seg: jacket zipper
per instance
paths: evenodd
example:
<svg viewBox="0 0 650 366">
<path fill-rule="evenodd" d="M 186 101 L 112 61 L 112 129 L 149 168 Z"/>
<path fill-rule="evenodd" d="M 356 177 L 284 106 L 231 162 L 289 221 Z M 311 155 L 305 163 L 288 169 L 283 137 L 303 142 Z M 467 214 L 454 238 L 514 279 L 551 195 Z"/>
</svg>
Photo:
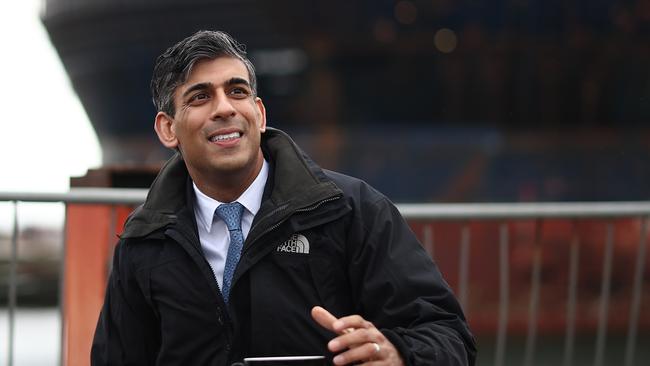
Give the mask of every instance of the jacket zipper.
<svg viewBox="0 0 650 366">
<path fill-rule="evenodd" d="M 295 210 L 294 213 L 300 213 L 313 211 L 325 203 L 337 200 L 341 198 L 341 195 L 337 195 L 320 201 L 316 203 L 311 206 Z M 270 227 L 266 229 L 254 239 L 256 241 L 268 233 L 274 230 L 288 220 L 293 214 L 292 213 Z M 286 208 L 286 206 L 284 206 L 272 212 L 269 216 L 278 212 Z M 249 247 L 252 245 L 250 244 L 247 246 Z"/>
<path fill-rule="evenodd" d="M 337 200 L 341 198 L 341 195 L 337 195 L 320 201 L 311 206 L 304 208 L 298 209 L 294 212 L 307 212 L 312 211 L 324 204 L 333 201 Z"/>
<path fill-rule="evenodd" d="M 179 233 L 185 240 L 189 242 L 194 251 L 197 251 L 203 262 L 210 270 L 210 272 L 212 275 L 212 279 L 217 288 L 218 292 L 218 297 L 221 297 L 223 304 L 223 306 L 220 304 L 219 308 L 225 309 L 225 301 L 223 298 L 222 291 L 216 278 L 214 271 L 202 252 L 198 251 L 197 247 L 193 243 L 192 245 L 193 240 L 189 240 L 187 234 L 182 227 L 179 227 L 174 230 Z M 218 310 L 218 320 L 223 326 L 227 326 L 226 322 L 229 321 L 229 318 L 226 314 L 225 320 L 223 316 L 224 311 Z M 227 308 L 225 312 L 227 315 Z M 199 245 L 200 248 L 200 242 Z"/>
<path fill-rule="evenodd" d="M 231 355 L 230 354 L 232 350 L 232 335 L 230 334 L 231 322 L 227 307 L 220 288 L 213 270 L 209 263 L 200 250 L 198 250 L 196 245 L 192 244 L 193 240 L 187 239 L 193 237 L 193 235 L 189 235 L 185 231 L 183 227 L 178 227 L 172 231 L 177 233 L 192 247 L 194 251 L 197 251 L 204 264 L 209 268 L 212 275 L 212 279 L 218 290 L 217 298 L 221 300 L 216 309 L 217 320 L 224 329 L 224 333 L 227 339 L 225 346 L 227 354 L 227 359 L 230 359 Z M 178 242 L 178 238 L 174 240 Z"/>
</svg>

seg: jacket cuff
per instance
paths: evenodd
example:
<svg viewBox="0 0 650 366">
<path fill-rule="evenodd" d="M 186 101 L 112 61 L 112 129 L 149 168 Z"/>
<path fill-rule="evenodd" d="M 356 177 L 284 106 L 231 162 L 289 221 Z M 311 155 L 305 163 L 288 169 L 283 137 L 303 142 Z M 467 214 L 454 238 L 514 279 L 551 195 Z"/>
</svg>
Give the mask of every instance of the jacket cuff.
<svg viewBox="0 0 650 366">
<path fill-rule="evenodd" d="M 383 334 L 393 345 L 399 353 L 403 361 L 405 366 L 414 366 L 411 355 L 410 349 L 401 337 L 394 331 L 390 329 L 379 329 Z"/>
</svg>

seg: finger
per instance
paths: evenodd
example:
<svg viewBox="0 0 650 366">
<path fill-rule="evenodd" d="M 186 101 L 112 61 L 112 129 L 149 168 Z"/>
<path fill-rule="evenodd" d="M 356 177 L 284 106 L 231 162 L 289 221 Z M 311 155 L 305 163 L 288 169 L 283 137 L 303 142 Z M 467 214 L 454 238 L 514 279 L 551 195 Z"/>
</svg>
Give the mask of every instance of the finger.
<svg viewBox="0 0 650 366">
<path fill-rule="evenodd" d="M 358 315 L 352 315 L 344 317 L 337 320 L 332 324 L 336 332 L 341 333 L 346 329 L 352 328 L 353 329 L 360 328 L 364 328 L 368 329 L 374 327 L 372 323 L 366 320 Z"/>
<path fill-rule="evenodd" d="M 368 342 L 372 342 L 375 341 L 368 332 L 367 330 L 363 329 L 358 329 L 352 332 L 342 335 L 331 340 L 328 344 L 328 349 L 332 352 L 338 352 L 343 350 L 347 348 L 352 348 Z"/>
<path fill-rule="evenodd" d="M 333 325 L 338 319 L 325 309 L 319 306 L 312 307 L 311 314 L 312 318 L 320 325 L 325 328 L 333 332 L 341 333 L 336 331 Z"/>
<path fill-rule="evenodd" d="M 352 348 L 347 351 L 335 356 L 333 360 L 334 364 L 339 365 L 344 365 L 356 362 L 369 361 L 377 358 L 378 354 L 375 347 L 372 343 L 366 343 L 358 347 Z"/>
</svg>

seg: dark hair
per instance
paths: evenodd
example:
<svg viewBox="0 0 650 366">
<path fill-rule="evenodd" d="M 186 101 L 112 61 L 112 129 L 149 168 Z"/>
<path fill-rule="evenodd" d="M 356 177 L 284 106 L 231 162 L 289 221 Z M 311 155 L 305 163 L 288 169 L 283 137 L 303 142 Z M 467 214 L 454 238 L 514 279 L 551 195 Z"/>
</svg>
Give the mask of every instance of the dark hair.
<svg viewBox="0 0 650 366">
<path fill-rule="evenodd" d="M 175 115 L 174 100 L 174 93 L 177 87 L 185 82 L 196 62 L 205 59 L 213 59 L 224 56 L 236 58 L 243 62 L 248 72 L 253 95 L 257 95 L 255 70 L 253 65 L 246 55 L 245 46 L 239 43 L 228 34 L 220 31 L 208 31 L 202 30 L 188 37 L 169 48 L 156 59 L 151 82 L 152 99 L 157 111 L 165 112 L 171 116 Z"/>
</svg>

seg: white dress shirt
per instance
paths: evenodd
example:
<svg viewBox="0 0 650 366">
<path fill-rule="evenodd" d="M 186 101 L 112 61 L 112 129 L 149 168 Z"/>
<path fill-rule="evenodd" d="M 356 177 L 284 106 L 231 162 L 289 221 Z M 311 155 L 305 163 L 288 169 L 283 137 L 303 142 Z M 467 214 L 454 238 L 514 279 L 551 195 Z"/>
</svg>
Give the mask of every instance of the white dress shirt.
<svg viewBox="0 0 650 366">
<path fill-rule="evenodd" d="M 195 214 L 201 246 L 204 254 L 213 271 L 219 287 L 222 288 L 224 267 L 230 242 L 230 235 L 225 222 L 215 215 L 216 208 L 223 203 L 209 197 L 199 190 L 197 186 L 193 183 L 196 199 L 195 210 Z M 245 240 L 251 228 L 253 220 L 261 205 L 262 198 L 268 175 L 268 164 L 265 160 L 261 169 L 257 177 L 236 201 L 244 206 L 241 224 L 243 236 Z"/>
</svg>

